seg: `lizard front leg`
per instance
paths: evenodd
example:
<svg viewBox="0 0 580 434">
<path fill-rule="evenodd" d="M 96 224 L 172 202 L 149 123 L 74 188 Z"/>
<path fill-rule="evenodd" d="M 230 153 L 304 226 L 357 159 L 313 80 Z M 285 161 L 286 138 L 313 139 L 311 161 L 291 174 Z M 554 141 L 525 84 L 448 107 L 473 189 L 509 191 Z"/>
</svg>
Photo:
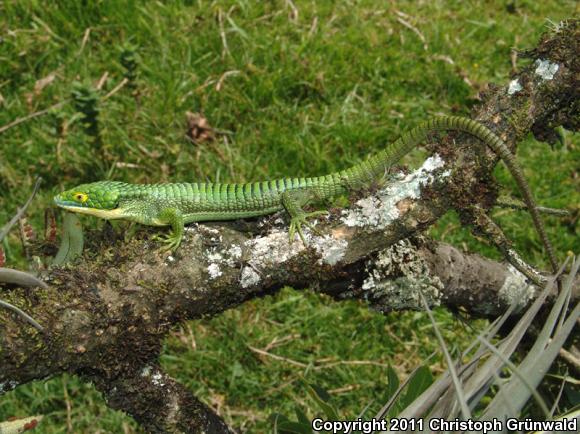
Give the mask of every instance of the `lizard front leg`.
<svg viewBox="0 0 580 434">
<path fill-rule="evenodd" d="M 167 235 L 163 242 L 167 243 L 166 249 L 175 251 L 179 246 L 182 240 L 184 232 L 184 220 L 181 211 L 175 208 L 163 208 L 158 216 L 159 221 L 171 226 L 171 231 L 169 235 Z"/>
</svg>

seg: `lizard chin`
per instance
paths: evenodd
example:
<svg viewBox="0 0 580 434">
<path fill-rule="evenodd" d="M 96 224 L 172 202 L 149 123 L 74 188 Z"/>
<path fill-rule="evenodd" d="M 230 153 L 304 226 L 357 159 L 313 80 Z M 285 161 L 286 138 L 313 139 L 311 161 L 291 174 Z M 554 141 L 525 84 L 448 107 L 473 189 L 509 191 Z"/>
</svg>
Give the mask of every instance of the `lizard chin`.
<svg viewBox="0 0 580 434">
<path fill-rule="evenodd" d="M 60 202 L 55 199 L 55 202 L 57 206 L 68 211 L 83 214 L 94 216 L 100 218 L 109 220 L 116 219 L 120 219 L 126 217 L 125 214 L 121 208 L 111 209 L 111 210 L 83 207 L 76 205 L 71 205 L 61 202 Z"/>
</svg>

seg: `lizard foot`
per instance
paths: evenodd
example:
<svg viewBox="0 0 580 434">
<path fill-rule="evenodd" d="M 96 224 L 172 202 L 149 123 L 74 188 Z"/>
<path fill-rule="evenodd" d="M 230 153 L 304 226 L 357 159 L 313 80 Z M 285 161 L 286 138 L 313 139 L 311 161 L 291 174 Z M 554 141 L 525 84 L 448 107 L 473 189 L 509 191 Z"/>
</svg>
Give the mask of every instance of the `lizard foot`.
<svg viewBox="0 0 580 434">
<path fill-rule="evenodd" d="M 165 243 L 161 250 L 167 250 L 176 251 L 179 246 L 181 242 L 182 238 L 181 236 L 177 236 L 171 233 L 172 234 L 154 236 L 153 239 L 160 242 Z"/>
<path fill-rule="evenodd" d="M 182 214 L 180 210 L 175 208 L 164 208 L 159 214 L 158 218 L 166 224 L 171 225 L 171 232 L 160 240 L 165 243 L 164 250 L 176 251 L 182 240 L 184 232 L 184 223 Z"/>
<path fill-rule="evenodd" d="M 291 218 L 289 230 L 289 242 L 292 243 L 293 242 L 295 233 L 297 232 L 304 245 L 307 246 L 302 229 L 302 225 L 306 226 L 312 231 L 316 233 L 320 234 L 320 231 L 310 224 L 307 219 L 329 214 L 327 211 L 317 211 L 309 213 L 301 213 Z"/>
</svg>

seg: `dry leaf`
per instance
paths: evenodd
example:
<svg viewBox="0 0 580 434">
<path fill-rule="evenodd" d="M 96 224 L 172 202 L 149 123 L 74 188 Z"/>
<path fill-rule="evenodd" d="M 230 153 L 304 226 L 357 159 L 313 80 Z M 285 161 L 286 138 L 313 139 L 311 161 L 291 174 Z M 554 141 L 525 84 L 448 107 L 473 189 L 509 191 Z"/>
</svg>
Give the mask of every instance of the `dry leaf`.
<svg viewBox="0 0 580 434">
<path fill-rule="evenodd" d="M 36 234 L 33 228 L 29 223 L 25 217 L 24 217 L 19 220 L 19 226 L 20 234 L 23 246 L 27 247 L 31 245 L 36 239 Z"/>
<path fill-rule="evenodd" d="M 54 72 L 47 76 L 38 80 L 35 84 L 34 89 L 35 96 L 39 96 L 42 91 L 45 88 L 49 85 L 55 80 L 56 76 Z"/>
<path fill-rule="evenodd" d="M 44 236 L 45 240 L 50 243 L 56 243 L 57 227 L 56 220 L 53 208 L 48 208 L 45 210 L 44 231 L 45 229 Z"/>
<path fill-rule="evenodd" d="M 210 125 L 207 119 L 201 113 L 193 113 L 188 111 L 186 114 L 186 129 L 187 127 L 186 135 L 193 143 L 198 144 L 206 142 L 210 142 L 215 140 L 215 131 Z"/>
<path fill-rule="evenodd" d="M 5 422 L 0 422 L 0 434 L 17 434 L 34 429 L 42 419 L 44 417 L 39 415 L 20 419 L 15 419 L 9 420 Z"/>
<path fill-rule="evenodd" d="M 36 81 L 34 87 L 33 91 L 26 94 L 26 101 L 29 107 L 32 107 L 35 99 L 37 99 L 41 94 L 44 88 L 48 87 L 55 79 L 57 75 L 53 72 L 47 76 Z"/>
</svg>

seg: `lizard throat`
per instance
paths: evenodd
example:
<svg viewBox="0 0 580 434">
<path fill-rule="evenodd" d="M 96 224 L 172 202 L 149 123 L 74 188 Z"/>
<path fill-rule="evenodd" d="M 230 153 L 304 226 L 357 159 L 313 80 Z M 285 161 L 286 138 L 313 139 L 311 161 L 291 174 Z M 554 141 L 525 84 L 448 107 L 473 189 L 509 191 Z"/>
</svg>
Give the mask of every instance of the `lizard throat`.
<svg viewBox="0 0 580 434">
<path fill-rule="evenodd" d="M 86 208 L 75 206 L 61 205 L 57 205 L 60 207 L 68 211 L 83 214 L 94 216 L 100 218 L 109 220 L 116 219 L 121 219 L 126 217 L 124 210 L 120 208 L 109 210 L 93 208 Z"/>
</svg>

